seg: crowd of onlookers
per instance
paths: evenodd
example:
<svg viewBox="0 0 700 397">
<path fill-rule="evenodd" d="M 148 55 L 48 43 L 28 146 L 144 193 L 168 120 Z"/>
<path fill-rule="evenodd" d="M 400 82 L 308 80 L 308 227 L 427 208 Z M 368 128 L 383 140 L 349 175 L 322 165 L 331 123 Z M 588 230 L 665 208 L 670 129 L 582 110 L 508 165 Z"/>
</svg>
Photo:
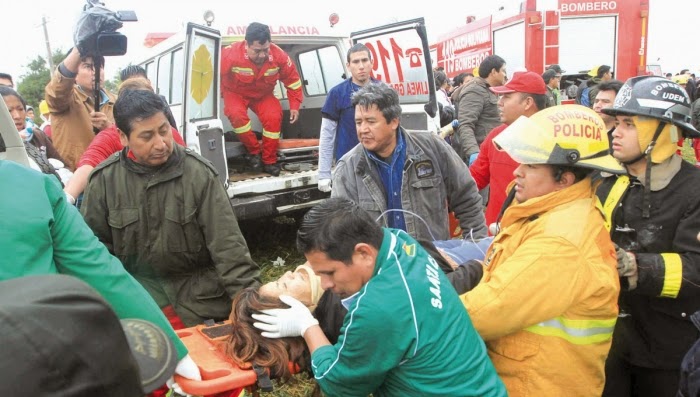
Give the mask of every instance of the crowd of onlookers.
<svg viewBox="0 0 700 397">
<path fill-rule="evenodd" d="M 405 130 L 400 123 L 402 111 L 397 91 L 371 77 L 371 51 L 358 43 L 347 51 L 348 79 L 330 90 L 322 115 L 318 187 L 332 197 L 311 210 L 303 220 L 296 243 L 309 262 L 302 270 L 304 283 L 318 277 L 311 303 L 287 296 L 297 275 L 284 276 L 273 286 L 279 291 L 266 301 L 258 266 L 250 255 L 226 191 L 211 163 L 184 145 L 166 100 L 155 92 L 143 69 L 134 65 L 123 70 L 118 95 L 94 86 L 105 60 L 73 49 L 53 72 L 40 108 L 41 128 L 33 120 L 33 109 L 13 87 L 12 77 L 0 73 L 0 92 L 30 156 L 47 177 L 15 165 L 0 164 L 0 176 L 7 188 L 0 195 L 6 222 L 23 226 L 0 240 L 0 249 L 25 254 L 0 260 L 5 278 L 44 273 L 65 273 L 85 280 L 109 302 L 120 317 L 139 317 L 158 324 L 174 342 L 180 376 L 197 380 L 201 374 L 173 330 L 230 317 L 249 323 L 282 352 L 296 345 L 325 392 L 340 395 L 356 392 L 397 395 L 408 389 L 427 395 L 521 396 L 550 395 L 656 396 L 695 395 L 694 351 L 700 280 L 700 170 L 678 156 L 686 138 L 691 138 L 700 165 L 699 114 L 695 77 L 686 70 L 674 76 L 637 76 L 623 82 L 614 79 L 611 65 L 597 65 L 568 88 L 560 85 L 566 71 L 554 64 L 542 73 L 518 71 L 508 76 L 506 59 L 488 55 L 474 71 L 449 78 L 443 70 L 434 70 L 440 125 L 454 127 L 451 136 Z M 276 159 L 281 111 L 250 87 L 245 96 L 237 88 L 247 69 L 232 66 L 224 83 L 227 113 L 248 151 L 248 166 L 274 176 L 281 172 Z M 224 58 L 226 63 L 280 69 L 267 61 L 287 55 L 271 45 L 268 26 L 256 23 L 234 53 L 229 46 Z M 334 295 L 335 325 L 327 329 L 316 306 L 324 294 Z M 251 132 L 248 106 L 266 116 L 262 146 Z M 254 313 L 230 313 L 235 296 L 265 301 Z M 300 96 L 300 79 L 290 62 L 283 62 L 286 88 Z M 342 334 L 337 313 L 345 315 Z M 450 362 L 450 371 L 435 365 Z"/>
</svg>

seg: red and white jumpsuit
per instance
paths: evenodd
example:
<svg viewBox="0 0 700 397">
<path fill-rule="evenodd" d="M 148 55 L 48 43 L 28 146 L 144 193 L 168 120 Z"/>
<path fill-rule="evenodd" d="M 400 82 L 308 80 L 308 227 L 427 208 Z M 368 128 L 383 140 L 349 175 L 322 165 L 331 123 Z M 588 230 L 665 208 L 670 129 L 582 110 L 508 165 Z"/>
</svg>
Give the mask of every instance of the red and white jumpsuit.
<svg viewBox="0 0 700 397">
<path fill-rule="evenodd" d="M 290 57 L 278 46 L 271 44 L 268 60 L 259 67 L 247 57 L 245 40 L 225 47 L 221 54 L 221 85 L 224 102 L 224 111 L 240 141 L 244 144 L 250 154 L 255 155 L 260 153 L 261 149 L 256 137 L 251 128 L 251 123 L 247 113 L 248 107 L 257 115 L 263 125 L 262 152 L 262 163 L 273 164 L 277 162 L 277 150 L 279 142 L 282 120 L 282 111 L 280 102 L 272 93 L 279 79 L 286 87 L 290 110 L 299 110 L 302 100 L 301 81 L 298 73 Z"/>
</svg>

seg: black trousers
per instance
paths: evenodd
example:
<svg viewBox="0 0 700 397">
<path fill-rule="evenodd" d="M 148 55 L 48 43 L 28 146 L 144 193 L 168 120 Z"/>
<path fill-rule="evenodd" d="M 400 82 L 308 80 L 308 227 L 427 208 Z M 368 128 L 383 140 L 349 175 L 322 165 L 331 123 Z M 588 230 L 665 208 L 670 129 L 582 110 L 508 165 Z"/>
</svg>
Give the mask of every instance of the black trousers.
<svg viewBox="0 0 700 397">
<path fill-rule="evenodd" d="M 632 365 L 623 358 L 611 352 L 606 361 L 606 383 L 602 397 L 675 397 L 678 390 L 680 377 L 680 368 L 677 370 L 653 369 L 640 367 Z"/>
</svg>

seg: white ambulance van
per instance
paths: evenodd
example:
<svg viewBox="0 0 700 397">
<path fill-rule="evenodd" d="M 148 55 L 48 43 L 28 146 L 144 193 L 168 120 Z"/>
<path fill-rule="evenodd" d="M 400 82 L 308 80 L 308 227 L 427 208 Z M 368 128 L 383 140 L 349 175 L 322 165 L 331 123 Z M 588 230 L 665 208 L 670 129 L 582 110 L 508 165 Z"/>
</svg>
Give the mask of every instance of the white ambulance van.
<svg viewBox="0 0 700 397">
<path fill-rule="evenodd" d="M 275 91 L 284 111 L 278 157 L 282 171 L 279 176 L 247 172 L 244 159 L 245 147 L 237 140 L 229 122 L 223 113 L 223 101 L 220 91 L 220 52 L 223 47 L 244 39 L 246 26 L 224 26 L 219 30 L 189 22 L 184 31 L 161 41 L 150 48 L 147 56 L 133 63 L 143 66 L 158 93 L 167 98 L 186 144 L 213 163 L 225 185 L 239 220 L 279 215 L 305 209 L 329 196 L 317 189 L 318 148 L 323 105 L 329 90 L 349 76 L 346 69 L 346 53 L 351 43 L 360 41 L 368 45 L 375 61 L 373 76 L 392 85 L 400 92 L 404 111 L 401 123 L 408 130 L 436 131 L 436 120 L 428 116 L 424 109 L 425 104 L 435 105 L 435 91 L 423 18 L 346 35 L 339 34 L 316 26 L 296 25 L 270 25 L 273 42 L 284 50 L 294 62 L 302 81 L 303 100 L 297 123 L 289 124 L 289 106 L 285 90 L 280 83 Z M 253 128 L 260 139 L 262 127 L 254 113 L 249 112 Z"/>
</svg>

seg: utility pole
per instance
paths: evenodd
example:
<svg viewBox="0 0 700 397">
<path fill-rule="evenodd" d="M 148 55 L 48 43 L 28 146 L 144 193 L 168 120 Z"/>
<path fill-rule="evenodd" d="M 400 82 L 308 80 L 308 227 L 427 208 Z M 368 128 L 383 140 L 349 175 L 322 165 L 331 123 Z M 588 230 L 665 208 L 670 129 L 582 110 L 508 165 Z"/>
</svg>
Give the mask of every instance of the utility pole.
<svg viewBox="0 0 700 397">
<path fill-rule="evenodd" d="M 51 49 L 50 44 L 47 27 L 47 22 L 45 16 L 42 16 L 42 22 L 43 30 L 45 38 L 46 49 L 47 51 L 47 56 L 49 67 L 50 72 L 53 73 L 54 66 L 52 57 L 52 53 Z"/>
</svg>

